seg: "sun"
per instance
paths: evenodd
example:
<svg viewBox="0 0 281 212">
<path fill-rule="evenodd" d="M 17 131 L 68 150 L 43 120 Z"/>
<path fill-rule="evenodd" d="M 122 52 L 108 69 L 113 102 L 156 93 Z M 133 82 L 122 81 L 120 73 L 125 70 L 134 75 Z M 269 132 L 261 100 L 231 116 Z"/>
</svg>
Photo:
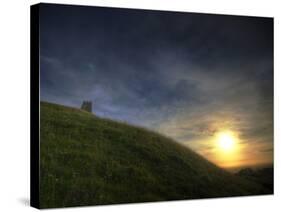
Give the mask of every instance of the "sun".
<svg viewBox="0 0 281 212">
<path fill-rule="evenodd" d="M 235 138 L 231 132 L 220 132 L 217 137 L 217 142 L 218 146 L 222 151 L 227 152 L 232 151 L 235 147 Z"/>
</svg>

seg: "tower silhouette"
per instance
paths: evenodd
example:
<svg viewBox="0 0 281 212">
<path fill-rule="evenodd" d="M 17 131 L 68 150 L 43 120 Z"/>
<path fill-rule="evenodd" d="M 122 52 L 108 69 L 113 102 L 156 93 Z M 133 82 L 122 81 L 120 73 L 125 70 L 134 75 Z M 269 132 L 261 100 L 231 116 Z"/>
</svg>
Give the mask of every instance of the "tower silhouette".
<svg viewBox="0 0 281 212">
<path fill-rule="evenodd" d="M 92 111 L 92 102 L 90 101 L 83 101 L 82 106 L 81 104 L 81 109 L 91 113 Z"/>
</svg>

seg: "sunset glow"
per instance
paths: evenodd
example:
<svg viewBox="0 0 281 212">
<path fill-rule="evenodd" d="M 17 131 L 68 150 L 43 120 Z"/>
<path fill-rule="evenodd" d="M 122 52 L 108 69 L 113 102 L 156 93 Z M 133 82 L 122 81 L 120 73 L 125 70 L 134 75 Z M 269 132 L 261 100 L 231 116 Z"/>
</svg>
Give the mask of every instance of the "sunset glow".
<svg viewBox="0 0 281 212">
<path fill-rule="evenodd" d="M 235 139 L 233 135 L 229 132 L 223 132 L 219 133 L 217 137 L 218 137 L 217 140 L 218 138 L 217 144 L 219 149 L 220 148 L 222 151 L 227 152 L 232 151 L 235 147 Z"/>
</svg>

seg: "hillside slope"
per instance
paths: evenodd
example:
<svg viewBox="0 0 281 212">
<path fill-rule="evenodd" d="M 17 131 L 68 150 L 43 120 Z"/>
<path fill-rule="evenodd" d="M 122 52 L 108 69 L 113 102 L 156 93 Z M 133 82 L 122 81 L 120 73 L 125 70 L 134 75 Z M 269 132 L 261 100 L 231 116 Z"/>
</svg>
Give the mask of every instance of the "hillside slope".
<svg viewBox="0 0 281 212">
<path fill-rule="evenodd" d="M 273 193 L 254 183 L 233 175 L 217 167 L 192 151 L 168 138 L 154 132 L 122 123 L 100 118 L 82 110 L 41 102 L 40 112 L 41 116 L 40 125 L 40 176 L 40 208 L 105 204 L 172 200 L 245 195 Z"/>
</svg>

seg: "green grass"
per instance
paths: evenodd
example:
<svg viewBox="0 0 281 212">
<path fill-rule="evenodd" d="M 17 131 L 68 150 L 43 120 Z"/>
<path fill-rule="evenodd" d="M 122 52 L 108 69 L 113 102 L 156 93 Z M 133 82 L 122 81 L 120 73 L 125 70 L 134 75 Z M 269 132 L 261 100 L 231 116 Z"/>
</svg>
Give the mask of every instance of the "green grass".
<svg viewBox="0 0 281 212">
<path fill-rule="evenodd" d="M 229 173 L 217 167 L 189 149 L 164 136 L 149 130 L 110 120 L 97 117 L 90 113 L 77 109 L 44 102 L 41 102 L 40 111 L 40 204 L 40 208 L 109 204 L 186 199 L 266 194 L 272 192 L 255 183 Z"/>
</svg>

